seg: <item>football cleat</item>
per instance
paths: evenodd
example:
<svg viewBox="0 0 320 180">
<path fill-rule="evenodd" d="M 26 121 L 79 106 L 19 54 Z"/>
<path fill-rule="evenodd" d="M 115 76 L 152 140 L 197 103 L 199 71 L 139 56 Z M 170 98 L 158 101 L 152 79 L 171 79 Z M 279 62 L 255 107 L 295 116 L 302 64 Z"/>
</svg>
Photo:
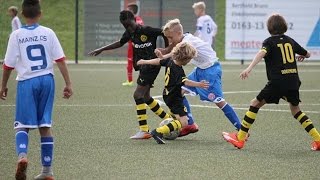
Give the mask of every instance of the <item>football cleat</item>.
<svg viewBox="0 0 320 180">
<path fill-rule="evenodd" d="M 193 125 L 188 125 L 181 129 L 179 136 L 180 137 L 186 136 L 187 135 L 191 133 L 195 133 L 199 131 L 199 128 L 197 124 L 195 123 L 191 124 Z"/>
<path fill-rule="evenodd" d="M 316 141 L 312 142 L 311 147 L 312 145 L 311 149 L 314 151 L 320 151 L 320 141 Z"/>
<path fill-rule="evenodd" d="M 34 180 L 54 180 L 53 175 L 52 173 L 42 173 L 40 174 L 35 177 L 34 176 Z"/>
<path fill-rule="evenodd" d="M 131 81 L 129 82 L 128 80 L 124 82 L 123 81 L 122 86 L 133 86 L 133 81 Z"/>
<path fill-rule="evenodd" d="M 245 141 L 239 141 L 237 137 L 237 132 L 231 133 L 223 132 L 223 137 L 226 141 L 230 143 L 239 149 L 242 149 L 244 147 Z"/>
<path fill-rule="evenodd" d="M 148 139 L 152 137 L 152 135 L 148 132 L 142 131 L 137 132 L 135 135 L 134 135 L 129 138 L 131 139 Z"/>
<path fill-rule="evenodd" d="M 151 134 L 152 136 L 158 144 L 165 144 L 165 141 L 161 138 L 163 138 L 163 135 L 162 134 L 157 132 L 155 128 L 152 132 L 151 130 Z"/>
<path fill-rule="evenodd" d="M 16 180 L 25 180 L 27 179 L 26 176 L 28 162 L 27 158 L 22 158 L 18 160 L 16 172 L 15 176 Z"/>
<path fill-rule="evenodd" d="M 245 141 L 249 141 L 248 140 L 250 136 L 250 134 L 248 132 L 245 138 Z M 227 132 L 222 132 L 223 135 L 228 134 Z"/>
</svg>

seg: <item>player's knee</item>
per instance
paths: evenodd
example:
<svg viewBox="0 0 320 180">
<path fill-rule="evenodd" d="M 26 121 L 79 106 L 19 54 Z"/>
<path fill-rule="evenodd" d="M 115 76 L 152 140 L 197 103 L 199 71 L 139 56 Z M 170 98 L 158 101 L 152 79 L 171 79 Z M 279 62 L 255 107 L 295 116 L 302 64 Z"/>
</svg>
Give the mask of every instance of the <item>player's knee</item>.
<svg viewBox="0 0 320 180">
<path fill-rule="evenodd" d="M 255 98 L 251 100 L 250 105 L 251 106 L 259 108 L 263 106 L 265 104 L 264 100 L 262 101 L 260 101 L 256 98 Z"/>
</svg>

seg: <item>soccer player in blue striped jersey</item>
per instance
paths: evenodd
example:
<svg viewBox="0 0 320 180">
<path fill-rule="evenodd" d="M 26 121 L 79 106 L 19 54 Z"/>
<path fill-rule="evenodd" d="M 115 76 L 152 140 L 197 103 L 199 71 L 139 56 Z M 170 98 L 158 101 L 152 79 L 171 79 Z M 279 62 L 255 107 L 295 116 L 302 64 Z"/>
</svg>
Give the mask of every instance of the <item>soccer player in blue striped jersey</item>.
<svg viewBox="0 0 320 180">
<path fill-rule="evenodd" d="M 18 157 L 16 173 L 15 177 L 19 180 L 25 180 L 28 163 L 27 159 L 29 139 L 29 131 L 33 129 L 38 129 L 41 137 L 41 152 L 42 172 L 34 178 L 38 180 L 46 179 L 53 180 L 53 172 L 51 166 L 53 159 L 53 151 L 54 141 L 51 129 L 52 123 L 52 114 L 54 98 L 55 86 L 53 75 L 53 62 L 55 61 L 65 81 L 65 87 L 63 91 L 63 97 L 68 99 L 73 93 L 68 71 L 65 61 L 65 56 L 63 50 L 55 33 L 49 28 L 39 25 L 38 22 L 41 16 L 41 9 L 39 0 L 24 0 L 22 4 L 22 14 L 25 19 L 26 25 L 11 33 L 8 44 L 3 66 L 3 73 L 0 94 L 0 99 L 5 100 L 8 92 L 7 83 L 13 69 L 17 70 L 17 79 L 16 112 L 14 124 L 14 128 L 16 131 L 15 139 L 16 143 L 16 150 Z"/>
</svg>

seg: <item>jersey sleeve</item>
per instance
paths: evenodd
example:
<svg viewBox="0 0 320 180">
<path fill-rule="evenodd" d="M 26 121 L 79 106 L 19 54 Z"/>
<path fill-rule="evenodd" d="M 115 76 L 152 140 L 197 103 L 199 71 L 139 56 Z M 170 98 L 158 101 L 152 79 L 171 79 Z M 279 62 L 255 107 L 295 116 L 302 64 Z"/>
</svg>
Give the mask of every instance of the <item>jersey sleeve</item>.
<svg viewBox="0 0 320 180">
<path fill-rule="evenodd" d="M 3 68 L 6 69 L 11 69 L 15 68 L 16 64 L 17 61 L 20 54 L 19 50 L 18 41 L 16 34 L 16 31 L 12 33 L 11 34 L 9 38 L 7 49 L 4 60 Z"/>
<path fill-rule="evenodd" d="M 122 36 L 120 40 L 120 44 L 123 45 L 129 41 L 131 37 L 130 38 L 130 33 L 127 31 L 125 31 Z"/>
<path fill-rule="evenodd" d="M 57 62 L 65 60 L 65 55 L 63 51 L 62 47 L 55 33 L 52 30 L 52 47 L 50 51 L 51 52 L 51 56 L 52 60 Z"/>
<path fill-rule="evenodd" d="M 293 48 L 295 53 L 300 54 L 298 55 L 303 55 L 304 56 L 308 54 L 306 53 L 308 53 L 306 49 L 305 49 L 301 46 L 296 41 L 292 39 L 294 44 L 294 47 Z"/>
<path fill-rule="evenodd" d="M 199 18 L 198 17 L 196 25 L 196 29 L 197 31 L 201 31 L 203 27 L 203 21 Z"/>
<path fill-rule="evenodd" d="M 267 39 L 263 41 L 261 50 L 265 52 L 267 55 L 268 53 L 268 52 L 270 49 L 270 44 L 268 39 Z"/>
<path fill-rule="evenodd" d="M 169 58 L 161 60 L 160 61 L 160 65 L 162 66 L 166 66 L 164 67 L 168 66 L 168 64 L 171 59 Z"/>
</svg>

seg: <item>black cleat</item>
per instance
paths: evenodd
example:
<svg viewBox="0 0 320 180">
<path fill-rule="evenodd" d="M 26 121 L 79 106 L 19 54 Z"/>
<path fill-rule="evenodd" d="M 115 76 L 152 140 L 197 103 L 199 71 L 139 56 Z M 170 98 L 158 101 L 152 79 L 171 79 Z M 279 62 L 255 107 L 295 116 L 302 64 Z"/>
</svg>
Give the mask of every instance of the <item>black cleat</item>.
<svg viewBox="0 0 320 180">
<path fill-rule="evenodd" d="M 154 130 L 150 131 L 152 132 L 150 133 L 155 140 L 158 144 L 165 144 L 165 141 L 163 139 L 163 135 L 162 134 L 157 132 L 155 128 Z"/>
</svg>

